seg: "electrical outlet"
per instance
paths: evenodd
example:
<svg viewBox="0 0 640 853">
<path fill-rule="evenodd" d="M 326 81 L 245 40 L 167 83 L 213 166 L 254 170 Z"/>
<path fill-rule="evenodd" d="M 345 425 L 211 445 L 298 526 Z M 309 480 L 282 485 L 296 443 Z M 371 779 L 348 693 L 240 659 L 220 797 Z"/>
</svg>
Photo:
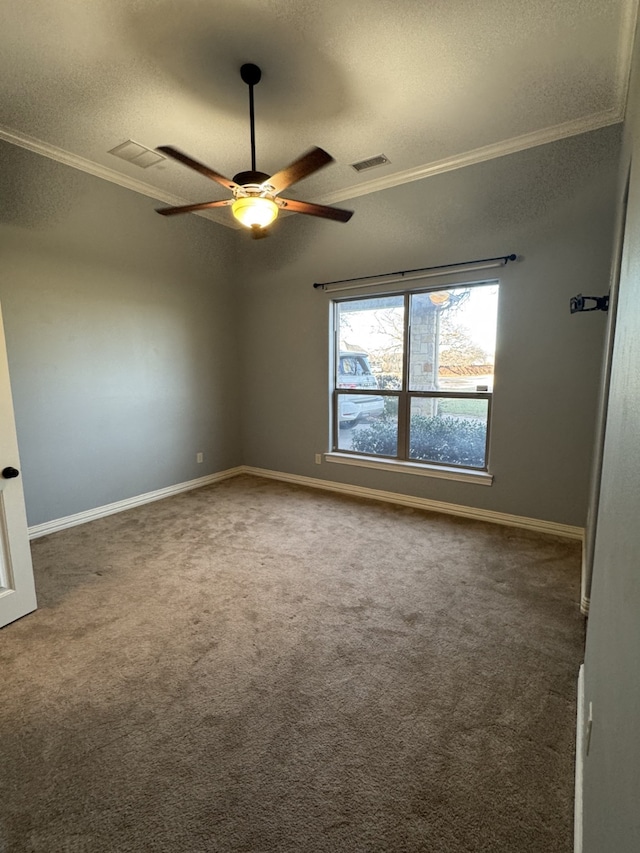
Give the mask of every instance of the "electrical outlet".
<svg viewBox="0 0 640 853">
<path fill-rule="evenodd" d="M 202 452 L 198 452 L 196 455 L 196 462 L 199 463 L 203 463 L 204 458 L 204 454 Z"/>
<path fill-rule="evenodd" d="M 316 453 L 315 456 L 315 463 L 317 464 L 321 464 L 322 462 L 322 456 L 320 453 Z"/>
</svg>

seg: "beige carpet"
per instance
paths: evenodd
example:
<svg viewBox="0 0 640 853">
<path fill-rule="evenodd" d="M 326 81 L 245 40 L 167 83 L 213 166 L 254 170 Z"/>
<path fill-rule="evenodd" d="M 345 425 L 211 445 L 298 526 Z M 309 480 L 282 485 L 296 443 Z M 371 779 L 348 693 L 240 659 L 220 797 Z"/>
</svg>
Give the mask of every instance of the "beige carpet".
<svg viewBox="0 0 640 853">
<path fill-rule="evenodd" d="M 583 626 L 579 611 L 579 544 L 511 529 L 346 498 L 249 477 L 242 477 L 36 540 L 33 546 L 40 611 L 0 631 L 1 706 L 0 711 L 0 853 L 102 853 L 210 851 L 217 853 L 473 853 L 569 853 L 571 849 L 576 678 L 582 650 Z"/>
</svg>

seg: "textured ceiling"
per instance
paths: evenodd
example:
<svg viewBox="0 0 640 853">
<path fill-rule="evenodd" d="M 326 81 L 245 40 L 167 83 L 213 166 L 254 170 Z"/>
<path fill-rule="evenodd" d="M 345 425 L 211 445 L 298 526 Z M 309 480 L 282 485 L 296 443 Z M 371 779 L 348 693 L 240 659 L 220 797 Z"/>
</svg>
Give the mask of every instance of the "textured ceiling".
<svg viewBox="0 0 640 853">
<path fill-rule="evenodd" d="M 250 166 L 247 86 L 239 79 L 239 65 L 251 61 L 263 67 L 263 79 L 256 89 L 257 168 L 272 174 L 314 144 L 327 149 L 337 161 L 287 193 L 309 200 L 335 202 L 622 120 L 637 0 L 357 0 L 90 0 L 29 0 L 23 4 L 3 0 L 0 24 L 0 137 L 175 204 L 224 197 L 224 190 L 173 161 L 143 169 L 115 158 L 108 150 L 130 138 L 150 148 L 170 143 L 229 176 Z M 382 152 L 391 163 L 358 175 L 348 164 Z"/>
</svg>

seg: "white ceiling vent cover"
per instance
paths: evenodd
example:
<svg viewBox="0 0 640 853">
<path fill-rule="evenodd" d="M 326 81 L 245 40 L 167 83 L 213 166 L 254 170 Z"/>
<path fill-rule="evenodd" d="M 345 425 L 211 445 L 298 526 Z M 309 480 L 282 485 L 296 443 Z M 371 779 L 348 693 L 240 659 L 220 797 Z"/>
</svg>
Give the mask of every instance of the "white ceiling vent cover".
<svg viewBox="0 0 640 853">
<path fill-rule="evenodd" d="M 353 169 L 358 172 L 360 172 L 382 165 L 387 164 L 391 161 L 384 154 L 380 154 L 358 162 L 351 164 Z"/>
<path fill-rule="evenodd" d="M 164 156 L 153 150 L 139 144 L 131 140 L 128 140 L 123 143 L 108 151 L 108 152 L 119 158 L 143 168 L 147 168 L 166 160 Z"/>
</svg>

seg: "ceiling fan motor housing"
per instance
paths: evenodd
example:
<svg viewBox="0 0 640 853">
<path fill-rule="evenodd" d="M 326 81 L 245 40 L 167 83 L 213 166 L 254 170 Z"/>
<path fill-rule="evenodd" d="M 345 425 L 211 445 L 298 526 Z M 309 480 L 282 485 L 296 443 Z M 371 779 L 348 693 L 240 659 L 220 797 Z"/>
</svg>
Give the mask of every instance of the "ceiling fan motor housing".
<svg viewBox="0 0 640 853">
<path fill-rule="evenodd" d="M 261 185 L 269 180 L 270 176 L 265 173 L 259 171 L 247 170 L 249 171 L 244 171 L 237 174 L 233 177 L 233 181 L 241 186 L 252 185 Z"/>
</svg>

